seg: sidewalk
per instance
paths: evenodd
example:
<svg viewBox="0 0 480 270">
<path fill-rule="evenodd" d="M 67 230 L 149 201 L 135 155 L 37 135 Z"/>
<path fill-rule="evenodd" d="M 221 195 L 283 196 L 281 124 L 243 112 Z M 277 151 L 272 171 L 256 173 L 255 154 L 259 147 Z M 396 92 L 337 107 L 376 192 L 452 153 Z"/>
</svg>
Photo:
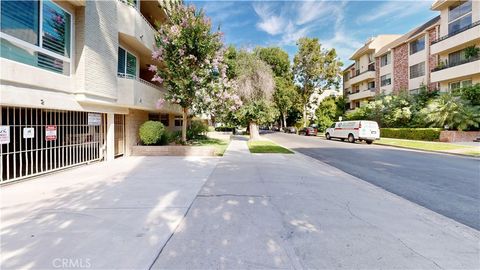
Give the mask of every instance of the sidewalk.
<svg viewBox="0 0 480 270">
<path fill-rule="evenodd" d="M 245 141 L 238 138 L 232 141 L 226 153 L 194 201 L 187 215 L 160 254 L 152 268 L 157 269 L 236 269 L 256 268 L 269 269 L 275 268 L 300 269 L 474 269 L 480 268 L 479 255 L 479 232 L 394 195 L 325 164 L 301 155 L 250 154 Z"/>
<path fill-rule="evenodd" d="M 148 157 L 127 157 L 108 162 L 98 163 L 69 170 L 6 186 L 1 187 L 0 229 L 1 245 L 0 269 L 69 269 L 73 268 L 98 269 L 148 269 L 161 248 L 182 219 L 191 203 L 217 163 L 220 158 Z"/>
</svg>

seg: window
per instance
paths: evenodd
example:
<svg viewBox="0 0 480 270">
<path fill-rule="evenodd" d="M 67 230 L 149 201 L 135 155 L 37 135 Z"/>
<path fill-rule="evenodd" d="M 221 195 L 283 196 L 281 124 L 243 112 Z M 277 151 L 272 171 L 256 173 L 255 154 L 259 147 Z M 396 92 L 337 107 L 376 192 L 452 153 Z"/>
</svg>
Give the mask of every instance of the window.
<svg viewBox="0 0 480 270">
<path fill-rule="evenodd" d="M 368 90 L 374 89 L 375 87 L 375 82 L 373 81 L 369 82 L 368 83 Z"/>
<path fill-rule="evenodd" d="M 381 86 L 384 86 L 391 85 L 391 74 L 388 74 L 381 76 Z"/>
<path fill-rule="evenodd" d="M 449 35 L 459 31 L 468 26 L 472 23 L 472 1 L 467 1 L 465 2 L 459 2 L 459 4 L 450 7 L 448 16 L 449 22 L 448 31 L 449 29 Z"/>
<path fill-rule="evenodd" d="M 472 80 L 465 80 L 463 81 L 453 82 L 449 84 L 449 89 L 452 90 L 453 90 L 470 86 L 472 85 Z"/>
<path fill-rule="evenodd" d="M 182 126 L 183 122 L 183 120 L 182 116 L 175 116 L 175 126 L 177 127 Z"/>
<path fill-rule="evenodd" d="M 137 66 L 136 68 L 137 61 L 136 57 L 132 54 L 124 49 L 120 47 L 118 49 L 118 58 L 117 73 L 128 77 L 136 77 L 136 72 Z"/>
<path fill-rule="evenodd" d="M 369 53 L 368 55 L 369 63 L 370 63 L 374 62 L 374 54 L 373 53 Z"/>
<path fill-rule="evenodd" d="M 358 101 L 359 102 L 355 102 L 355 108 L 359 108 L 360 106 L 360 102 Z"/>
<path fill-rule="evenodd" d="M 56 4 L 49 0 L 44 0 L 40 1 L 2 1 L 1 8 L 1 16 L 0 31 L 3 33 L 0 41 L 0 57 L 67 75 L 70 75 L 71 49 L 71 37 L 72 19 L 71 15 Z"/>
<path fill-rule="evenodd" d="M 421 63 L 411 66 L 410 67 L 410 79 L 411 79 L 426 75 L 425 74 L 425 62 L 421 62 Z"/>
<path fill-rule="evenodd" d="M 159 121 L 160 117 L 159 119 L 159 114 L 157 113 L 149 113 L 148 117 L 149 121 Z"/>
<path fill-rule="evenodd" d="M 164 126 L 168 127 L 169 125 L 169 114 L 160 114 L 160 121 Z"/>
<path fill-rule="evenodd" d="M 461 51 L 454 52 L 449 54 L 448 57 L 449 66 L 454 66 L 462 63 L 465 62 L 466 58 L 465 54 L 465 50 L 459 50 Z"/>
<path fill-rule="evenodd" d="M 414 41 L 410 42 L 410 55 L 414 54 L 423 50 L 424 50 L 425 46 L 425 36 L 422 37 Z"/>
<path fill-rule="evenodd" d="M 382 67 L 390 64 L 391 62 L 391 53 L 388 53 L 382 56 L 381 57 L 381 65 Z"/>
</svg>

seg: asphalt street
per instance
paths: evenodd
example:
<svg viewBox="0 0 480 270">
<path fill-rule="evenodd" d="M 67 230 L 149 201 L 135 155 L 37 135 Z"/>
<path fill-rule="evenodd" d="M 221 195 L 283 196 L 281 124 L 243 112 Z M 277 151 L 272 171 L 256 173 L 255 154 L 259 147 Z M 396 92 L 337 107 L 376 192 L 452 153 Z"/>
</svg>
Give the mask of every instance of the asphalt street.
<svg viewBox="0 0 480 270">
<path fill-rule="evenodd" d="M 280 133 L 271 133 L 264 136 L 284 146 L 333 166 L 345 172 L 400 196 L 406 199 L 480 231 L 480 163 L 479 159 L 449 155 L 422 152 L 362 143 L 353 144 L 336 140 L 328 141 L 318 137 L 309 137 Z"/>
</svg>

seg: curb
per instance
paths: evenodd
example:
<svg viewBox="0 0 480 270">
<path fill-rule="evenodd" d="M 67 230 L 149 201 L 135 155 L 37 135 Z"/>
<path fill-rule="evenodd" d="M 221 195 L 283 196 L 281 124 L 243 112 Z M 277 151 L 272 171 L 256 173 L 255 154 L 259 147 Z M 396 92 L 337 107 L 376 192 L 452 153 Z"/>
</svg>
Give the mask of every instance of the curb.
<svg viewBox="0 0 480 270">
<path fill-rule="evenodd" d="M 398 146 L 386 144 L 382 144 L 381 142 L 375 142 L 373 143 L 380 146 L 384 146 L 396 148 L 405 149 L 413 151 L 421 152 L 426 153 L 440 154 L 447 155 L 457 156 L 475 159 L 476 160 L 480 160 L 480 156 L 476 156 L 458 153 L 445 152 L 441 151 L 433 150 L 427 150 L 412 148 L 402 146 Z"/>
</svg>

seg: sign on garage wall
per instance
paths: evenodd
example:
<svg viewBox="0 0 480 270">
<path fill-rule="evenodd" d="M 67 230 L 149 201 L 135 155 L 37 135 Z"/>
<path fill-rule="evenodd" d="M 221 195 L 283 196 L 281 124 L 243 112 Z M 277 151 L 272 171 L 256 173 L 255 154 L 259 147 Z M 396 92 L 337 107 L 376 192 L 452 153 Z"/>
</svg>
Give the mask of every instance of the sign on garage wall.
<svg viewBox="0 0 480 270">
<path fill-rule="evenodd" d="M 101 124 L 101 114 L 97 113 L 88 113 L 88 125 L 95 126 L 100 126 Z"/>
<path fill-rule="evenodd" d="M 34 128 L 23 128 L 23 138 L 26 139 L 34 138 Z"/>
<path fill-rule="evenodd" d="M 45 133 L 45 137 L 46 141 L 53 141 L 57 139 L 57 127 L 54 125 L 47 125 L 46 128 Z"/>
<path fill-rule="evenodd" d="M 6 144 L 10 143 L 10 126 L 0 126 L 0 144 Z"/>
</svg>

